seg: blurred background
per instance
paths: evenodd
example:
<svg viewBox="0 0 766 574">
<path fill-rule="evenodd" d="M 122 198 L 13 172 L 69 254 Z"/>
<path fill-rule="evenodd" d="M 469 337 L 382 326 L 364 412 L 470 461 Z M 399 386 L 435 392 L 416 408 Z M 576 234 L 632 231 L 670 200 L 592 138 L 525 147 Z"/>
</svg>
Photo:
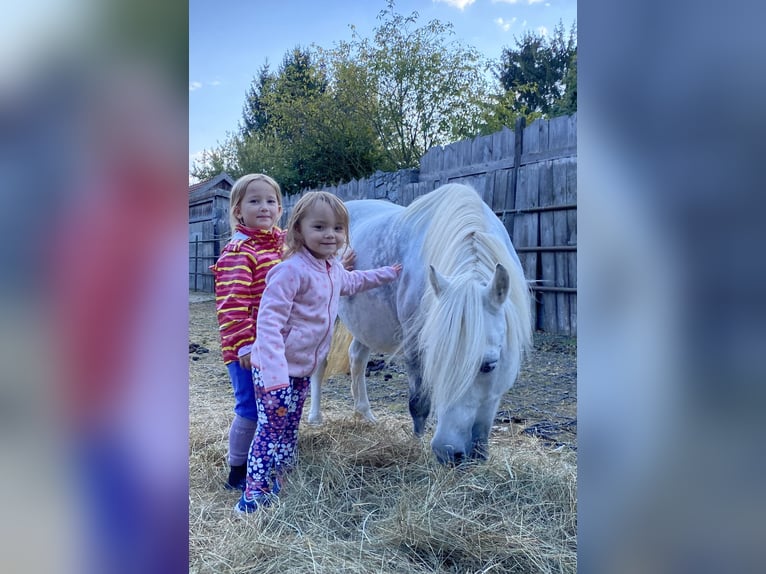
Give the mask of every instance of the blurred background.
<svg viewBox="0 0 766 574">
<path fill-rule="evenodd" d="M 766 390 L 764 311 L 764 226 L 759 223 L 766 202 L 760 152 L 765 116 L 761 101 L 766 79 L 757 69 L 765 47 L 755 1 L 715 7 L 689 2 L 621 2 L 579 1 L 578 182 L 578 304 L 578 565 L 581 572 L 760 572 L 764 554 L 764 431 L 761 418 Z"/>
<path fill-rule="evenodd" d="M 0 213 L 2 280 L 0 284 L 0 352 L 2 359 L 0 454 L 3 466 L 0 482 L 0 570 L 6 572 L 171 572 L 187 570 L 188 520 L 187 298 L 185 253 L 187 166 L 188 9 L 186 2 L 33 0 L 6 5 L 0 29 L 0 177 L 3 203 Z"/>
<path fill-rule="evenodd" d="M 188 7 L 184 1 L 36 0 L 5 7 L 0 36 L 1 323 L 0 434 L 0 572 L 174 572 L 187 570 L 188 524 L 187 252 L 185 191 L 188 187 L 187 95 Z M 582 572 L 759 572 L 764 556 L 764 397 L 766 336 L 764 332 L 763 179 L 760 157 L 764 128 L 762 54 L 766 53 L 756 2 L 719 7 L 680 2 L 581 0 L 578 6 L 579 71 L 578 210 L 578 367 L 579 567 Z"/>
</svg>

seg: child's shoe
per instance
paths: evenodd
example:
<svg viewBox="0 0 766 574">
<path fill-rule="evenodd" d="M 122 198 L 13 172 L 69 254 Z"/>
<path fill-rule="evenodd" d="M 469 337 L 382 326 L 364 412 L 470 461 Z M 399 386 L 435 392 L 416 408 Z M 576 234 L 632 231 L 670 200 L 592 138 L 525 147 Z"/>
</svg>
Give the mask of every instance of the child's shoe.
<svg viewBox="0 0 766 574">
<path fill-rule="evenodd" d="M 277 495 L 280 493 L 282 484 L 282 480 L 279 476 L 274 476 L 271 485 L 271 492 L 273 495 Z"/>
<path fill-rule="evenodd" d="M 241 465 L 232 465 L 230 469 L 229 475 L 226 483 L 225 488 L 232 490 L 244 490 L 246 483 L 246 472 L 247 474 L 246 463 Z"/>
<path fill-rule="evenodd" d="M 257 495 L 252 498 L 254 499 L 247 499 L 244 492 L 243 493 L 234 508 L 235 512 L 242 514 L 254 513 L 261 507 L 267 507 L 271 505 L 271 499 L 266 495 Z"/>
</svg>

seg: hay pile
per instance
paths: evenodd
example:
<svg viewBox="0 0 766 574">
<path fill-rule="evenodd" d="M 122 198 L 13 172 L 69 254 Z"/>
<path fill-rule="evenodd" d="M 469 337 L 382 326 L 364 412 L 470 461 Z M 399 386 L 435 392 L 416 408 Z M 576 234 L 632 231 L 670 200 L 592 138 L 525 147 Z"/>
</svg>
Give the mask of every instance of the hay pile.
<svg viewBox="0 0 766 574">
<path fill-rule="evenodd" d="M 427 441 L 413 440 L 409 418 L 381 416 L 376 426 L 346 418 L 347 405 L 324 405 L 325 425 L 318 428 L 303 424 L 299 441 L 300 464 L 288 477 L 277 505 L 244 518 L 232 511 L 239 494 L 222 489 L 226 473 L 226 437 L 231 401 L 224 386 L 219 393 L 204 389 L 192 395 L 192 427 L 190 433 L 190 572 L 199 573 L 364 573 L 576 572 L 576 461 L 573 452 L 551 452 L 533 438 L 512 435 L 507 429 L 497 429 L 492 435 L 490 461 L 461 470 L 442 467 L 432 458 Z"/>
</svg>

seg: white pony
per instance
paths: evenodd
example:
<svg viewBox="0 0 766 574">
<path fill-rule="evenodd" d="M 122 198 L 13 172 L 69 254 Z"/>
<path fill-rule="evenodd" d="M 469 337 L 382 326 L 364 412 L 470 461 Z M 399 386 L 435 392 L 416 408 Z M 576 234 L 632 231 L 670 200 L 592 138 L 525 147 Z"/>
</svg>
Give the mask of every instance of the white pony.
<svg viewBox="0 0 766 574">
<path fill-rule="evenodd" d="M 409 381 L 409 408 L 416 436 L 423 434 L 427 417 L 433 409 L 437 425 L 430 445 L 440 463 L 457 463 L 470 458 L 486 459 L 488 436 L 502 396 L 512 386 L 518 375 L 523 354 L 531 342 L 530 292 L 517 255 L 503 225 L 471 186 L 449 183 L 421 197 L 405 208 L 383 200 L 349 200 L 351 246 L 356 252 L 355 268 L 366 269 L 401 262 L 404 270 L 396 282 L 349 297 L 342 297 L 338 314 L 353 336 L 349 351 L 355 411 L 369 421 L 375 421 L 369 405 L 364 372 L 371 352 L 403 354 Z M 321 381 L 326 367 L 326 359 L 312 377 L 309 423 L 320 424 Z"/>
</svg>

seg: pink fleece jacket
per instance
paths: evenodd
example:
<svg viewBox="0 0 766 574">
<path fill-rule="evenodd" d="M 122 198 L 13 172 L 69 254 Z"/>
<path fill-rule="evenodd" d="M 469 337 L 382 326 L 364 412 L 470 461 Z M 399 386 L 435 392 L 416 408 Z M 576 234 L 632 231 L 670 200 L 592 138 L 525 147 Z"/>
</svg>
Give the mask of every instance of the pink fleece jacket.
<svg viewBox="0 0 766 574">
<path fill-rule="evenodd" d="M 272 268 L 267 275 L 258 317 L 256 338 L 251 355 L 252 364 L 259 369 L 266 391 L 289 386 L 289 377 L 307 377 L 314 371 L 318 363 L 328 354 L 340 296 L 350 295 L 382 285 L 397 279 L 398 273 L 394 267 L 382 267 L 378 269 L 347 271 L 338 260 L 325 261 L 316 258 L 304 248 Z"/>
</svg>

